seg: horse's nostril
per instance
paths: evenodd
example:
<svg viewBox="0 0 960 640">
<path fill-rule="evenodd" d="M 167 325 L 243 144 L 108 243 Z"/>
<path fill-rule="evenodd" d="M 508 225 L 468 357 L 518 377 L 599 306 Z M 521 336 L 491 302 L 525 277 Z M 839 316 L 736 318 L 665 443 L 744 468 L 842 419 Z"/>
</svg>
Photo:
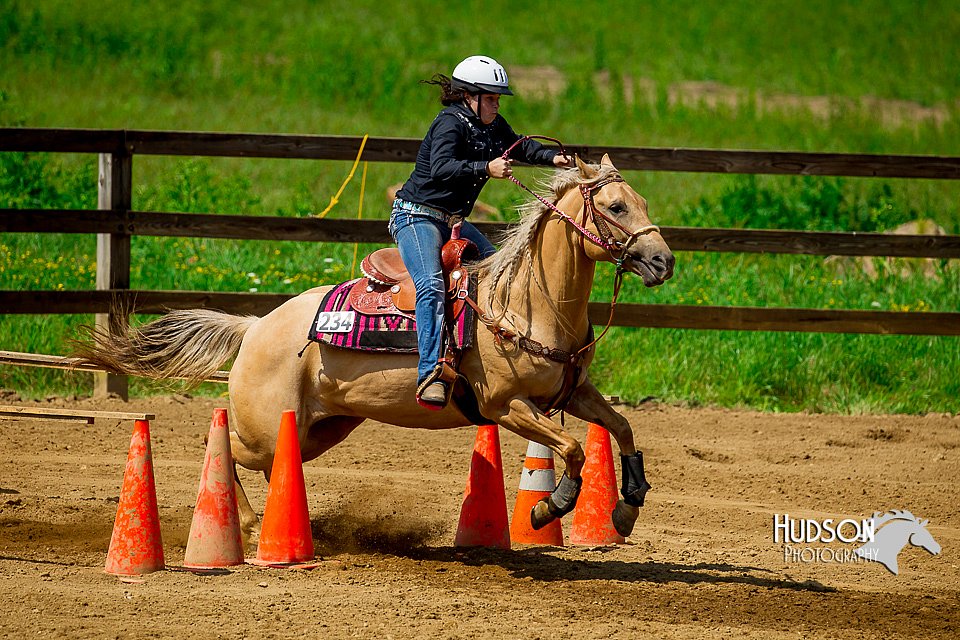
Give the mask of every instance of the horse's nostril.
<svg viewBox="0 0 960 640">
<path fill-rule="evenodd" d="M 668 271 L 670 268 L 671 262 L 668 257 L 662 254 L 656 254 L 651 258 L 651 262 L 661 273 Z"/>
<path fill-rule="evenodd" d="M 650 263 L 660 276 L 664 276 L 668 277 L 672 272 L 674 264 L 674 256 L 671 254 L 658 253 L 650 257 Z"/>
</svg>

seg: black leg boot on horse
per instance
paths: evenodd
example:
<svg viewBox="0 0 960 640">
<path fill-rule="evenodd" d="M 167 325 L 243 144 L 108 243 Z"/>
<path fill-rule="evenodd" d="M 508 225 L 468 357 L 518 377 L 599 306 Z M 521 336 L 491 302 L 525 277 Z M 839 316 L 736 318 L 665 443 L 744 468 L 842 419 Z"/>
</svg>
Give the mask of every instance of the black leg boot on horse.
<svg viewBox="0 0 960 640">
<path fill-rule="evenodd" d="M 612 513 L 612 518 L 615 529 L 621 535 L 626 537 L 631 534 L 636 521 L 639 515 L 639 507 L 643 506 L 646 493 L 652 488 L 645 478 L 642 452 L 638 452 L 628 456 L 621 456 L 622 474 L 622 484 L 621 493 L 624 498 L 618 501 Z"/>
<path fill-rule="evenodd" d="M 531 524 L 534 530 L 540 530 L 558 518 L 562 518 L 574 509 L 582 488 L 583 477 L 575 479 L 570 478 L 565 471 L 555 489 L 550 495 L 536 503 L 531 511 Z"/>
</svg>

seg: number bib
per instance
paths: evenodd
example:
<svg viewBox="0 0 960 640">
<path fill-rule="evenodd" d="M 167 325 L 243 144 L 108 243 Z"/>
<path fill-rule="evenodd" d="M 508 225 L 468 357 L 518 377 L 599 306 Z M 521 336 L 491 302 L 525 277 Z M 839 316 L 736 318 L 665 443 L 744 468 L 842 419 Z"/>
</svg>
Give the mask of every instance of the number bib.
<svg viewBox="0 0 960 640">
<path fill-rule="evenodd" d="M 315 328 L 316 332 L 321 333 L 349 333 L 353 328 L 356 315 L 356 311 L 330 311 L 318 313 Z"/>
</svg>

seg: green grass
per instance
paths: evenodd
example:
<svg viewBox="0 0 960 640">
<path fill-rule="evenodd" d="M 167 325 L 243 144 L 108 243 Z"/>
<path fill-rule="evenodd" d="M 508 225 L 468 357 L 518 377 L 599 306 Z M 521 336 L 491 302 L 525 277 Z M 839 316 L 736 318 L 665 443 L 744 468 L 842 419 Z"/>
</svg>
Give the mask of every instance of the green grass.
<svg viewBox="0 0 960 640">
<path fill-rule="evenodd" d="M 198 7 L 190 4 L 0 0 L 0 126 L 120 128 L 421 136 L 438 107 L 434 90 L 417 83 L 472 52 L 486 52 L 511 67 L 555 66 L 569 81 L 563 93 L 545 100 L 521 94 L 504 102 L 504 113 L 520 132 L 549 134 L 572 144 L 956 155 L 960 138 L 960 48 L 960 13 L 951 2 L 623 3 L 406 2 L 402 9 L 364 0 L 344 5 L 325 2 L 296 5 L 269 0 L 255 9 L 215 0 Z M 592 374 L 603 390 L 635 401 L 650 395 L 678 402 L 789 411 L 874 412 L 957 411 L 958 340 L 951 338 L 617 329 L 602 344 Z M 951 233 L 960 233 L 960 185 L 952 181 L 713 175 L 630 171 L 627 179 L 649 200 L 655 223 L 672 225 L 877 232 L 917 218 L 931 218 Z M 815 257 L 680 253 L 676 278 L 654 291 L 628 279 L 621 299 L 627 302 L 942 311 L 960 309 L 960 269 L 938 262 L 938 281 L 885 273 L 875 280 Z M 134 158 L 135 209 L 299 216 L 324 209 L 350 169 L 342 162 L 144 157 Z M 133 288 L 290 292 L 350 277 L 354 253 L 352 245 L 136 237 L 133 244 Z M 96 160 L 92 156 L 0 153 L 0 208 L 93 208 L 96 204 Z M 94 284 L 95 239 L 89 236 L 0 234 L 0 289 L 90 289 Z M 723 108 L 676 104 L 671 93 L 679 82 L 716 82 L 752 95 L 828 96 L 828 114 L 797 109 L 758 111 L 749 100 Z M 0 348 L 58 354 L 87 317 L 0 315 Z M 28 396 L 87 392 L 91 383 L 84 374 L 1 367 L 0 386 Z M 387 217 L 386 188 L 407 178 L 409 165 L 388 163 L 368 166 L 363 218 Z M 910 114 L 928 106 L 947 116 L 939 122 L 912 115 L 887 123 L 857 101 L 866 96 L 913 103 Z M 524 194 L 509 183 L 490 184 L 482 196 L 511 219 Z M 359 170 L 331 217 L 356 218 L 361 182 Z M 593 298 L 610 300 L 610 270 L 600 269 Z M 613 79 L 606 89 L 594 81 L 598 71 Z M 651 87 L 620 100 L 627 86 Z M 134 393 L 150 393 L 155 387 L 137 381 Z M 522 177 L 531 182 L 538 172 L 526 168 Z"/>
</svg>

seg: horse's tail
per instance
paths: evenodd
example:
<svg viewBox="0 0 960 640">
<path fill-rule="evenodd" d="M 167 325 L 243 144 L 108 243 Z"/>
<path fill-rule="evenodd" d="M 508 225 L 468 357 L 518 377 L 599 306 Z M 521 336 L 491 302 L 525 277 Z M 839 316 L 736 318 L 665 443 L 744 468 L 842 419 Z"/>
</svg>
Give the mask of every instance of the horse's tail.
<svg viewBox="0 0 960 640">
<path fill-rule="evenodd" d="M 109 331 L 103 328 L 86 328 L 90 342 L 75 342 L 76 355 L 80 364 L 90 364 L 114 373 L 133 375 L 155 379 L 184 379 L 196 384 L 211 376 L 222 365 L 236 354 L 247 330 L 258 318 L 254 316 L 238 316 L 205 309 L 172 311 L 151 322 L 138 327 L 128 327 L 123 331 Z"/>
</svg>

